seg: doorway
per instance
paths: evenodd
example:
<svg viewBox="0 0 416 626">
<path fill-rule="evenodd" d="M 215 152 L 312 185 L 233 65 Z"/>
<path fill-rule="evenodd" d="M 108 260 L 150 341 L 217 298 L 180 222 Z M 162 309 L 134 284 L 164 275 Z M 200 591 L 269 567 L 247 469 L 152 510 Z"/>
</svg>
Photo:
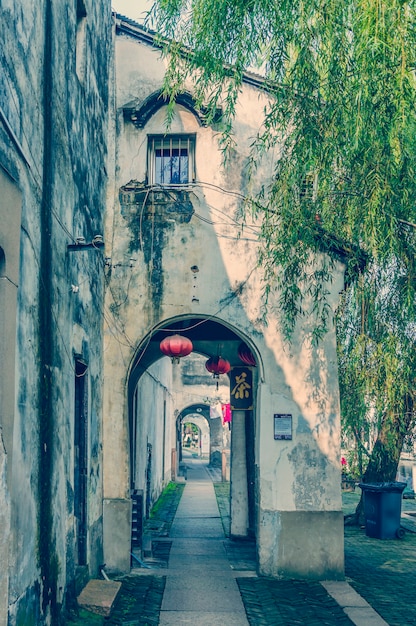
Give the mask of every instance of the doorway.
<svg viewBox="0 0 416 626">
<path fill-rule="evenodd" d="M 88 376 L 87 378 L 88 366 L 80 357 L 76 357 L 75 362 L 75 405 L 74 428 L 74 514 L 76 521 L 76 550 L 77 564 L 81 566 L 87 564 L 87 539 L 88 517 L 87 503 L 88 481 Z"/>
</svg>

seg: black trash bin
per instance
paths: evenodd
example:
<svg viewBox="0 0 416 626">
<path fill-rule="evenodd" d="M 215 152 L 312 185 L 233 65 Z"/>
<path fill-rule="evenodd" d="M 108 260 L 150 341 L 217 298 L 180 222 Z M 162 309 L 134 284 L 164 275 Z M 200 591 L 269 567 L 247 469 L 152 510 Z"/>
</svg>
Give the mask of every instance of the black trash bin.
<svg viewBox="0 0 416 626">
<path fill-rule="evenodd" d="M 366 535 L 373 538 L 384 539 L 403 538 L 404 534 L 404 529 L 400 528 L 401 511 L 402 493 L 407 484 L 403 482 L 385 482 L 383 483 L 360 483 L 359 485 L 364 493 L 364 508 Z"/>
</svg>

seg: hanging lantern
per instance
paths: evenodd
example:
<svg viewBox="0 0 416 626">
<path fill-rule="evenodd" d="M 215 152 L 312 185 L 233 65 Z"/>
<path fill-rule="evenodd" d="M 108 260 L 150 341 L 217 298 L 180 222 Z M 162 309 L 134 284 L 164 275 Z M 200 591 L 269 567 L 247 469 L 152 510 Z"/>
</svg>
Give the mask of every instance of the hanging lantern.
<svg viewBox="0 0 416 626">
<path fill-rule="evenodd" d="M 231 367 L 230 363 L 225 359 L 219 356 L 211 357 L 206 361 L 205 366 L 208 371 L 213 374 L 213 378 L 217 380 L 217 390 L 218 388 L 218 380 L 220 375 L 228 373 L 230 371 Z"/>
<path fill-rule="evenodd" d="M 245 364 L 251 366 L 256 366 L 256 362 L 255 358 L 250 349 L 245 343 L 241 343 L 239 346 L 238 351 L 238 355 L 241 361 Z"/>
<path fill-rule="evenodd" d="M 180 358 L 189 355 L 193 349 L 193 345 L 191 340 L 178 334 L 174 334 L 176 335 L 169 336 L 162 340 L 160 344 L 160 349 L 164 355 L 168 356 L 172 359 L 172 363 L 179 363 Z"/>
</svg>

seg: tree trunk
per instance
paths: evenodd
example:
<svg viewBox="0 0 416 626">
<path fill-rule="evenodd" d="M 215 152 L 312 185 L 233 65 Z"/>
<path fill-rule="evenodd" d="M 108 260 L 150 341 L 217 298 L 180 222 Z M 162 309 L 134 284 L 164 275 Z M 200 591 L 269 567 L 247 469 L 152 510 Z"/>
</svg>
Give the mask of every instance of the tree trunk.
<svg viewBox="0 0 416 626">
<path fill-rule="evenodd" d="M 407 396 L 401 413 L 386 413 L 380 429 L 366 470 L 362 478 L 362 483 L 375 483 L 394 482 L 396 478 L 398 466 L 405 438 L 413 424 L 414 415 L 412 398 Z M 354 515 L 348 521 L 349 524 L 364 525 L 364 494 L 362 493 Z"/>
</svg>

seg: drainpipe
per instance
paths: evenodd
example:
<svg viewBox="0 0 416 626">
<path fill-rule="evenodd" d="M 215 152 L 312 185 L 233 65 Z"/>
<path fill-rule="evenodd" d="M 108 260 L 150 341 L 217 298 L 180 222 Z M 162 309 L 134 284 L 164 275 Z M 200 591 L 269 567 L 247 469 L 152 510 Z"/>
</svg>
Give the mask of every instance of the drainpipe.
<svg viewBox="0 0 416 626">
<path fill-rule="evenodd" d="M 38 341 L 39 359 L 39 398 L 38 402 L 39 418 L 39 439 L 38 556 L 42 582 L 42 609 L 45 614 L 49 609 L 52 623 L 58 624 L 56 596 L 58 565 L 58 559 L 55 551 L 53 535 L 52 483 L 54 439 L 53 414 L 53 354 L 54 350 L 52 304 L 52 279 L 53 273 L 52 254 L 52 219 L 54 168 L 53 151 L 53 102 L 54 88 L 52 59 L 53 31 L 52 0 L 45 0 L 43 87 L 44 142 L 42 194 L 40 209 L 40 236 L 39 315 Z"/>
</svg>

